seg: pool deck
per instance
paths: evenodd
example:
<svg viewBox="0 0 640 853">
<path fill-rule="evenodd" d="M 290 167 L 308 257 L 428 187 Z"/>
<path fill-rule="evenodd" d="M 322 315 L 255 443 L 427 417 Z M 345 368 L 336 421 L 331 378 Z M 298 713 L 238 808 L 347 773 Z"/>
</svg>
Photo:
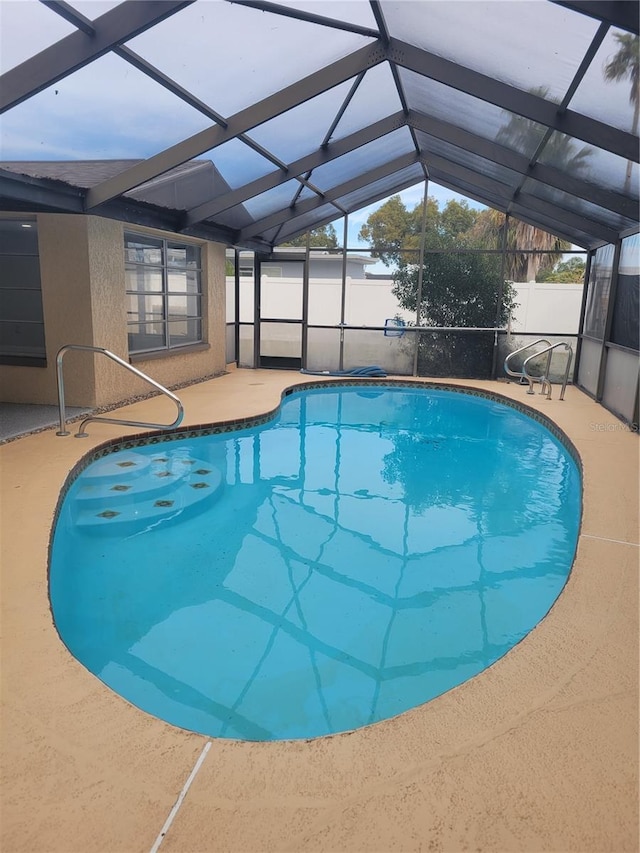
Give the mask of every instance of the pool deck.
<svg viewBox="0 0 640 853">
<path fill-rule="evenodd" d="M 2 783 L 0 849 L 5 853 L 147 853 L 152 850 L 193 769 L 198 770 L 161 843 L 160 853 L 296 851 L 537 851 L 638 851 L 638 437 L 578 389 L 568 387 L 565 402 L 529 396 L 516 384 L 451 380 L 456 384 L 495 391 L 546 413 L 567 433 L 581 455 L 584 471 L 584 510 L 577 556 L 569 581 L 547 617 L 517 646 L 483 673 L 427 704 L 395 718 L 350 733 L 304 742 L 247 743 L 231 741 L 209 739 L 171 726 L 140 711 L 106 687 L 71 656 L 57 636 L 48 604 L 47 549 L 56 501 L 68 473 L 80 457 L 104 441 L 141 430 L 90 423 L 88 438 L 56 437 L 54 428 L 0 445 L 1 549 L 1 691 Z M 294 372 L 231 370 L 227 375 L 181 390 L 186 424 L 203 424 L 261 413 L 277 407 L 283 387 L 314 379 Z M 155 397 L 114 412 L 112 416 L 155 421 L 174 418 L 169 401 Z"/>
</svg>

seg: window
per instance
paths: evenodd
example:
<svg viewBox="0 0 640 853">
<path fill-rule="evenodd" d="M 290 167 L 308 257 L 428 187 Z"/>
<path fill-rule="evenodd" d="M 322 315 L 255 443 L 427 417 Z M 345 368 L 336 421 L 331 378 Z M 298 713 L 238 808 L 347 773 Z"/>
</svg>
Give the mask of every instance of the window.
<svg viewBox="0 0 640 853">
<path fill-rule="evenodd" d="M 38 248 L 37 225 L 35 221 L 0 220 L 0 363 L 7 365 L 32 366 L 46 366 L 45 337 Z"/>
<path fill-rule="evenodd" d="M 176 349 L 202 341 L 202 298 L 200 249 L 196 246 L 139 234 L 125 233 L 125 259 L 129 352 L 133 354 Z"/>
</svg>

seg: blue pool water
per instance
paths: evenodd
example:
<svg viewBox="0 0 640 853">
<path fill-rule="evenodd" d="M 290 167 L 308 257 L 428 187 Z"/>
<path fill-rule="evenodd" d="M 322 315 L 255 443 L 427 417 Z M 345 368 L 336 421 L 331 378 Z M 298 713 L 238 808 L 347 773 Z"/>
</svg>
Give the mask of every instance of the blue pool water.
<svg viewBox="0 0 640 853">
<path fill-rule="evenodd" d="M 214 436 L 175 440 L 114 452 L 90 464 L 71 485 L 61 506 L 53 536 L 50 566 L 50 597 L 56 625 L 65 645 L 92 673 L 136 706 L 178 726 L 213 736 L 253 740 L 308 738 L 357 728 L 392 716 L 427 701 L 476 675 L 516 645 L 547 613 L 565 584 L 575 552 L 581 507 L 580 473 L 569 452 L 545 427 L 511 407 L 481 397 L 441 390 L 350 386 L 297 392 L 286 398 L 276 419 L 262 426 Z"/>
</svg>

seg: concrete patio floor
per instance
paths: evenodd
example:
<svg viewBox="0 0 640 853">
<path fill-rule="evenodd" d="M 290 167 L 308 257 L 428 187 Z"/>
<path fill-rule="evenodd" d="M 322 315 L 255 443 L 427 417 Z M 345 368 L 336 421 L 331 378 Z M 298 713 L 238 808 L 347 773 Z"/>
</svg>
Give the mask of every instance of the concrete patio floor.
<svg viewBox="0 0 640 853">
<path fill-rule="evenodd" d="M 516 384 L 464 381 L 455 384 L 491 390 L 547 413 L 567 434 L 583 457 L 584 507 L 577 557 L 567 586 L 545 619 L 518 645 L 482 674 L 432 701 L 398 717 L 349 733 L 310 741 L 254 743 L 212 739 L 180 730 L 135 708 L 105 686 L 70 655 L 56 633 L 48 602 L 47 551 L 56 502 L 65 479 L 79 458 L 104 441 L 141 430 L 105 424 L 88 424 L 89 438 L 56 437 L 54 428 L 0 445 L 2 658 L 1 687 L 2 786 L 0 844 L 3 853 L 145 853 L 154 849 L 172 809 L 199 759 L 198 772 L 162 840 L 161 853 L 300 851 L 480 850 L 485 851 L 638 851 L 638 437 L 578 389 L 568 388 L 565 402 L 529 396 Z M 232 370 L 226 375 L 179 391 L 185 407 L 185 425 L 210 423 L 273 410 L 284 388 L 313 377 L 276 370 Z M 113 412 L 113 416 L 160 421 L 174 417 L 170 401 L 155 397 Z"/>
</svg>

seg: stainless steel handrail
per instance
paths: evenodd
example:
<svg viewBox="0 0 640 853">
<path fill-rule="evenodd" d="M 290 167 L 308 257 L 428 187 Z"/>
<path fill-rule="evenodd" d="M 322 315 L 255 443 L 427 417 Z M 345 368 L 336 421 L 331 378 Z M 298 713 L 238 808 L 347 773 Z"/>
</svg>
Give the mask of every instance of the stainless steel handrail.
<svg viewBox="0 0 640 853">
<path fill-rule="evenodd" d="M 89 422 L 113 423 L 128 426 L 156 429 L 169 429 L 177 427 L 182 421 L 184 414 L 183 406 L 179 398 L 163 386 L 107 349 L 99 347 L 71 344 L 61 347 L 57 354 L 56 359 L 60 428 L 55 435 L 64 436 L 71 434 L 66 429 L 65 403 L 64 398 L 63 359 L 68 350 L 84 351 L 103 354 L 153 386 L 176 403 L 178 410 L 178 415 L 172 424 L 161 424 L 95 416 L 88 417 L 83 420 L 75 437 L 88 437 L 84 429 Z"/>
<path fill-rule="evenodd" d="M 530 356 L 524 361 L 522 371 L 524 376 L 529 382 L 530 387 L 527 393 L 533 393 L 533 382 L 526 369 L 529 361 L 542 354 L 548 352 L 547 366 L 546 373 L 537 381 L 541 381 L 541 389 L 540 394 L 544 394 L 547 386 L 547 399 L 551 399 L 552 385 L 549 376 L 552 353 L 557 347 L 564 347 L 569 353 L 560 395 L 559 399 L 563 401 L 573 356 L 573 349 L 569 343 L 565 342 L 558 342 Z"/>
<path fill-rule="evenodd" d="M 511 359 L 532 347 L 544 342 L 549 347 L 551 342 L 546 339 L 540 338 L 523 346 L 507 355 L 504 362 L 504 372 L 510 376 L 521 380 L 525 377 L 522 371 L 522 368 L 520 372 L 516 372 L 510 369 L 508 365 Z M 530 381 L 530 388 L 528 393 L 534 393 L 532 389 L 532 384 Z M 533 354 L 532 358 L 539 354 L 539 352 Z"/>
</svg>

